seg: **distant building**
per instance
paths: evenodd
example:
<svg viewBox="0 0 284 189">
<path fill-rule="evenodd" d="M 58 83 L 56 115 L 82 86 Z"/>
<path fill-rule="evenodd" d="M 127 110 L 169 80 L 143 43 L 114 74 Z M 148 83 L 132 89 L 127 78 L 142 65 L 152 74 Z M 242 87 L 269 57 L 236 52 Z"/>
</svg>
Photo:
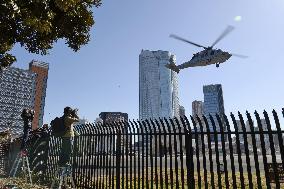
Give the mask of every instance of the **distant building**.
<svg viewBox="0 0 284 189">
<path fill-rule="evenodd" d="M 95 124 L 102 124 L 103 122 L 104 121 L 100 118 L 96 118 L 95 120 Z"/>
<path fill-rule="evenodd" d="M 139 56 L 139 119 L 143 120 L 151 118 L 168 117 L 179 117 L 179 109 L 178 88 L 177 73 L 165 67 L 165 65 L 170 63 L 170 59 L 173 59 L 174 62 L 176 56 L 167 51 L 156 51 L 142 50 Z"/>
<path fill-rule="evenodd" d="M 78 125 L 83 125 L 91 123 L 86 119 L 84 117 L 83 119 L 79 119 L 79 121 L 74 123 L 73 125 L 74 127 Z"/>
<path fill-rule="evenodd" d="M 214 119 L 215 124 L 217 132 L 218 131 L 220 131 L 220 128 L 217 119 L 215 115 L 217 114 L 220 116 L 223 127 L 224 125 L 224 120 L 223 116 L 225 112 L 224 107 L 223 93 L 221 84 L 218 84 L 214 85 L 207 85 L 203 86 L 204 100 L 204 113 L 208 120 L 209 127 L 212 132 L 213 130 L 213 123 L 212 125 L 208 115 L 211 115 Z M 218 135 L 218 139 L 220 142 L 221 138 L 221 135 Z M 226 130 L 225 126 L 223 129 L 224 131 Z M 227 136 L 225 136 L 225 140 L 227 140 Z"/>
<path fill-rule="evenodd" d="M 29 70 L 26 70 L 12 67 L 8 68 L 0 73 L 0 129 L 2 130 L 10 127 L 13 135 L 21 135 L 23 131 L 23 122 L 21 116 L 20 118 L 21 113 L 24 108 L 31 108 L 35 110 L 35 116 L 32 123 L 32 129 L 36 129 L 43 125 L 43 119 L 45 102 L 46 90 L 47 86 L 48 64 L 46 63 L 33 60 L 29 65 Z"/>
<path fill-rule="evenodd" d="M 225 113 L 224 106 L 223 93 L 221 84 L 218 84 L 214 85 L 207 85 L 203 86 L 204 100 L 204 113 L 207 118 L 209 115 L 209 114 L 213 116 L 215 119 L 215 115 L 218 114 L 221 118 L 224 113 Z M 217 123 L 218 123 L 216 119 L 215 121 Z M 219 130 L 219 128 L 216 129 Z M 212 125 L 211 128 L 212 130 Z"/>
<path fill-rule="evenodd" d="M 183 106 L 179 106 L 179 116 L 181 117 L 185 116 L 185 108 Z"/>
<path fill-rule="evenodd" d="M 243 130 L 242 125 L 240 120 L 236 120 L 237 130 L 239 133 L 243 132 Z M 239 141 L 242 143 L 244 143 L 244 138 L 243 134 L 239 134 Z"/>
<path fill-rule="evenodd" d="M 109 123 L 110 125 L 115 122 L 128 122 L 128 115 L 127 113 L 117 112 L 102 112 L 98 115 L 101 120 L 104 126 L 108 126 Z M 115 147 L 113 146 L 110 148 L 112 149 L 116 148 L 117 149 L 119 145 L 122 153 L 128 151 L 132 144 L 132 139 L 131 135 L 127 135 L 129 131 L 128 124 L 125 124 L 121 131 L 125 135 L 117 135 L 116 138 L 115 143 Z M 106 141 L 107 139 L 107 137 L 112 137 L 110 136 L 106 136 Z M 103 147 L 106 148 L 108 147 Z M 111 145 L 113 145 L 112 143 Z"/>
<path fill-rule="evenodd" d="M 204 103 L 202 101 L 198 101 L 196 100 L 192 102 L 192 116 L 194 117 L 199 116 L 197 117 L 202 117 L 202 116 L 204 113 Z"/>
<path fill-rule="evenodd" d="M 128 115 L 127 113 L 117 112 L 102 112 L 99 114 L 99 118 L 104 122 L 102 123 L 107 124 L 115 122 L 127 122 L 128 120 Z"/>
<path fill-rule="evenodd" d="M 0 130 L 5 130 L 10 128 L 12 135 L 21 135 L 23 131 L 23 122 L 21 116 L 22 110 L 25 108 L 33 108 L 34 104 L 36 80 L 37 75 L 29 70 L 25 70 L 17 68 L 11 67 L 6 69 L 0 73 Z"/>
<path fill-rule="evenodd" d="M 35 129 L 42 126 L 43 124 L 44 109 L 45 105 L 45 101 L 47 85 L 48 73 L 49 67 L 48 63 L 37 61 L 33 60 L 29 65 L 29 70 L 36 74 L 35 96 L 34 103 L 35 116 L 32 123 L 32 128 Z"/>
</svg>

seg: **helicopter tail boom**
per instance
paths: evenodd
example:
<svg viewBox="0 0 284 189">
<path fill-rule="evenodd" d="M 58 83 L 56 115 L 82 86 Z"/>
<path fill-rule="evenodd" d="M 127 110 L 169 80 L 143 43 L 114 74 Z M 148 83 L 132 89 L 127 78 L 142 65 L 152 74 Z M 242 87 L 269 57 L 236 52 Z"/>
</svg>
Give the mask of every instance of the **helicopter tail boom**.
<svg viewBox="0 0 284 189">
<path fill-rule="evenodd" d="M 180 69 L 173 63 L 169 63 L 171 64 L 167 64 L 164 66 L 176 72 L 177 73 L 179 73 Z"/>
</svg>

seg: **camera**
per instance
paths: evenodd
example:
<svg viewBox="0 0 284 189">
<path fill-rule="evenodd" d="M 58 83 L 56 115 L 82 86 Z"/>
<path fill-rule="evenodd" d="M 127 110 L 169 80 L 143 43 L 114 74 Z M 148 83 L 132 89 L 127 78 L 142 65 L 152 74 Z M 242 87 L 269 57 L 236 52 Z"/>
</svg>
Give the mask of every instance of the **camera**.
<svg viewBox="0 0 284 189">
<path fill-rule="evenodd" d="M 71 111 L 71 116 L 74 117 L 78 118 L 78 109 L 76 108 Z"/>
<path fill-rule="evenodd" d="M 22 119 L 29 121 L 32 121 L 34 117 L 35 111 L 32 109 L 23 109 L 22 114 L 21 115 Z"/>
</svg>

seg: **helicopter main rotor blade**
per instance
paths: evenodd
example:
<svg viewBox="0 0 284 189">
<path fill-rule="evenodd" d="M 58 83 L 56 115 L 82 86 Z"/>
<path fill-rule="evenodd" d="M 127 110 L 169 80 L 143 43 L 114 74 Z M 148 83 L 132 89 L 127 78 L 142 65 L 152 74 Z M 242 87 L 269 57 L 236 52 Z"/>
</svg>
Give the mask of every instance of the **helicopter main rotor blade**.
<svg viewBox="0 0 284 189">
<path fill-rule="evenodd" d="M 173 34 L 172 34 L 169 36 L 178 40 L 180 40 L 187 43 L 194 45 L 198 47 L 201 47 L 206 49 L 208 47 L 205 47 L 201 45 L 195 43 L 187 40 L 183 38 Z"/>
<path fill-rule="evenodd" d="M 229 25 L 228 27 L 227 25 L 227 27 L 223 32 L 216 40 L 212 45 L 211 47 L 215 46 L 215 45 L 227 35 L 234 29 L 234 27 Z"/>
<path fill-rule="evenodd" d="M 233 56 L 235 56 L 241 58 L 248 58 L 248 56 L 244 55 L 237 54 L 233 53 L 229 53 Z"/>
</svg>

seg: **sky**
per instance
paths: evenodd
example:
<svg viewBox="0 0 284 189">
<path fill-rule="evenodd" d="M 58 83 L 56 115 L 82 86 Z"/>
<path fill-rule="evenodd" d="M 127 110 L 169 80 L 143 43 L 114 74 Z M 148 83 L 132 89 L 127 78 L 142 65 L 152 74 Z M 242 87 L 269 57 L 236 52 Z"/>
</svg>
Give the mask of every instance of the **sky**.
<svg viewBox="0 0 284 189">
<path fill-rule="evenodd" d="M 177 56 L 177 65 L 191 59 L 192 55 L 202 49 L 168 37 L 171 33 L 178 35 L 205 46 L 210 46 L 229 24 L 236 29 L 214 47 L 225 51 L 250 56 L 246 59 L 232 57 L 217 69 L 215 65 L 185 69 L 178 73 L 180 105 L 185 107 L 186 115 L 191 114 L 191 105 L 193 100 L 203 100 L 203 85 L 214 84 L 222 84 L 225 108 L 226 113 L 239 111 L 243 113 L 247 110 L 251 112 L 257 110 L 261 111 L 265 109 L 269 111 L 273 109 L 279 110 L 283 107 L 284 81 L 283 71 L 284 67 L 283 55 L 284 33 L 284 0 L 240 0 L 236 1 L 218 0 L 180 0 L 176 1 L 164 0 L 145 0 L 141 1 L 135 0 L 109 1 L 103 0 L 101 8 L 93 8 L 95 23 L 92 29 L 90 42 L 78 52 L 74 52 L 66 46 L 63 39 L 55 44 L 49 55 L 43 56 L 28 53 L 18 45 L 11 51 L 17 56 L 17 62 L 12 66 L 21 68 L 28 69 L 28 63 L 34 59 L 49 63 L 49 74 L 48 79 L 44 123 L 48 123 L 57 116 L 62 116 L 64 106 L 70 106 L 79 109 L 79 116 L 92 122 L 98 117 L 100 112 L 109 111 L 118 111 L 128 113 L 130 119 L 139 119 L 139 55 L 142 49 L 147 50 L 162 50 L 169 51 Z"/>
</svg>

